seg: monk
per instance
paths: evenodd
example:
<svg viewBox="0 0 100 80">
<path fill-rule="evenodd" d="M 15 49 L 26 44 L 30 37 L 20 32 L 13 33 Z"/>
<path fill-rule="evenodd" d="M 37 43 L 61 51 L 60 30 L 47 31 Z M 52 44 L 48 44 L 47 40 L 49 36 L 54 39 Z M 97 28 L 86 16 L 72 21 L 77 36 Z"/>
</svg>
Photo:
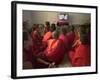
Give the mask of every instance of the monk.
<svg viewBox="0 0 100 80">
<path fill-rule="evenodd" d="M 54 31 L 52 35 L 53 39 L 50 39 L 48 42 L 48 46 L 44 52 L 44 53 L 49 61 L 54 62 L 56 63 L 54 64 L 57 64 L 61 63 L 62 59 L 63 61 L 64 55 L 64 48 L 63 41 L 59 39 L 59 32 L 58 31 Z"/>
<path fill-rule="evenodd" d="M 74 47 L 74 49 L 78 47 L 80 44 L 80 36 L 79 29 L 77 29 L 76 32 L 74 42 L 72 46 L 73 49 Z"/>
<path fill-rule="evenodd" d="M 35 67 L 36 62 L 36 58 L 34 57 L 33 59 L 32 47 L 33 49 L 32 44 L 32 40 L 29 36 L 28 32 L 24 31 L 23 34 L 23 69 L 31 69 Z"/>
<path fill-rule="evenodd" d="M 47 43 L 48 40 L 52 38 L 52 34 L 56 29 L 56 28 L 55 24 L 52 24 L 50 28 L 50 29 L 51 30 L 46 33 L 45 34 L 43 38 L 42 43 L 45 50 Z"/>
<path fill-rule="evenodd" d="M 91 60 L 90 62 L 91 57 L 90 52 L 90 45 L 88 44 L 89 42 L 88 41 L 87 34 L 82 34 L 82 31 L 80 34 L 80 42 L 81 42 L 79 46 L 77 47 L 75 51 L 70 51 L 70 59 L 73 67 L 74 66 L 78 67 L 81 66 L 90 66 L 91 64 Z"/>
<path fill-rule="evenodd" d="M 42 38 L 40 34 L 40 31 L 38 23 L 37 25 L 36 23 L 33 27 L 31 34 L 31 35 L 33 42 L 36 55 L 41 49 L 40 48 L 40 47 L 42 44 Z"/>
<path fill-rule="evenodd" d="M 33 30 L 31 34 L 32 36 L 33 41 L 34 39 L 39 42 L 41 41 L 41 38 L 39 26 L 38 24 L 37 24 L 33 26 Z"/>
<path fill-rule="evenodd" d="M 27 69 L 40 68 L 44 68 L 53 67 L 54 65 L 54 63 L 50 63 L 40 58 L 35 55 L 34 56 L 34 51 L 35 51 L 33 46 L 35 45 L 32 43 L 32 40 L 29 34 L 27 33 L 29 32 L 23 32 L 23 42 L 24 40 L 23 49 L 23 69 Z"/>
<path fill-rule="evenodd" d="M 61 27 L 61 35 L 59 36 L 59 40 L 60 38 L 63 42 L 63 46 L 64 45 L 66 52 L 68 49 L 68 45 L 69 47 L 68 43 L 68 39 L 66 35 L 67 33 L 67 28 L 65 27 Z"/>
<path fill-rule="evenodd" d="M 48 21 L 45 22 L 45 27 L 44 34 L 49 31 L 50 31 L 50 22 Z"/>
<path fill-rule="evenodd" d="M 71 31 L 68 33 L 67 34 L 68 42 L 70 46 L 70 48 L 73 44 L 75 39 L 75 33 L 74 26 L 69 26 L 71 27 Z"/>
<path fill-rule="evenodd" d="M 52 32 L 56 30 L 56 28 L 55 24 L 52 24 L 50 28 L 50 31 L 49 31 L 44 35 L 43 40 L 44 42 L 50 39 L 51 37 L 52 39 Z"/>
</svg>

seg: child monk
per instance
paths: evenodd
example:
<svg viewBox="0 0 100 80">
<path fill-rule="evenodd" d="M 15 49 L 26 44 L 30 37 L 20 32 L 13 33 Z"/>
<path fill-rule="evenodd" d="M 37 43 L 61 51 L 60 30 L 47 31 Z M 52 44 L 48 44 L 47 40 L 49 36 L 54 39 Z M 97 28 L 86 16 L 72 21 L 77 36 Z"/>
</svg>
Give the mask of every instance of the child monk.
<svg viewBox="0 0 100 80">
<path fill-rule="evenodd" d="M 34 54 L 35 50 L 34 49 L 34 45 L 32 41 L 31 37 L 28 32 L 23 32 L 23 69 L 29 69 L 40 68 L 44 68 L 53 67 L 54 66 L 54 62 L 53 64 L 46 61 L 42 59 L 41 59 L 35 55 Z"/>
<path fill-rule="evenodd" d="M 83 30 L 83 33 L 81 29 L 80 31 L 80 40 L 79 38 L 80 42 L 79 46 L 75 49 L 75 53 L 74 51 L 70 51 L 70 59 L 73 67 L 74 66 L 78 66 L 76 67 L 83 66 L 90 66 L 91 64 L 90 58 L 91 60 L 90 51 L 90 46 L 88 40 L 88 38 L 86 32 L 85 34 Z"/>
<path fill-rule="evenodd" d="M 67 33 L 67 27 L 66 29 L 67 26 L 63 27 L 61 27 L 61 33 L 59 37 L 59 40 L 60 38 L 63 42 L 63 46 L 64 45 L 66 52 L 68 49 L 68 45 L 69 47 L 68 43 L 68 39 L 66 35 Z"/>
<path fill-rule="evenodd" d="M 54 62 L 56 63 L 54 64 L 58 64 L 61 63 L 62 59 L 63 61 L 64 55 L 64 51 L 65 49 L 64 48 L 63 41 L 59 39 L 59 32 L 58 31 L 54 31 L 52 34 L 52 40 L 51 38 L 48 42 L 48 46 L 44 52 L 45 55 L 49 61 Z"/>
<path fill-rule="evenodd" d="M 48 32 L 49 30 L 50 32 L 50 22 L 48 21 L 45 22 L 45 27 L 44 34 Z"/>
<path fill-rule="evenodd" d="M 68 26 L 71 27 L 71 31 L 68 33 L 67 34 L 68 41 L 70 46 L 72 46 L 74 42 L 75 38 L 75 33 L 74 26 Z"/>
<path fill-rule="evenodd" d="M 52 24 L 50 28 L 50 31 L 49 31 L 45 33 L 43 38 L 42 41 L 42 47 L 45 49 L 47 45 L 47 41 L 52 38 L 52 34 L 56 29 L 56 28 L 55 24 Z"/>
</svg>

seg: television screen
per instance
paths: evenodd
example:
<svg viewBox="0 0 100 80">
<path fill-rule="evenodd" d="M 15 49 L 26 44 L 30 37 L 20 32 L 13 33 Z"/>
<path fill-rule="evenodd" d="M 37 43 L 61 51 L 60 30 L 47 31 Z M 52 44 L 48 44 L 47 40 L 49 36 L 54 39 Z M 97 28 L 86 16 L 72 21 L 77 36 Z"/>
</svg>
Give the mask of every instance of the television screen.
<svg viewBox="0 0 100 80">
<path fill-rule="evenodd" d="M 64 13 L 60 13 L 59 15 L 59 19 L 62 20 L 67 20 L 68 18 L 68 14 Z"/>
</svg>

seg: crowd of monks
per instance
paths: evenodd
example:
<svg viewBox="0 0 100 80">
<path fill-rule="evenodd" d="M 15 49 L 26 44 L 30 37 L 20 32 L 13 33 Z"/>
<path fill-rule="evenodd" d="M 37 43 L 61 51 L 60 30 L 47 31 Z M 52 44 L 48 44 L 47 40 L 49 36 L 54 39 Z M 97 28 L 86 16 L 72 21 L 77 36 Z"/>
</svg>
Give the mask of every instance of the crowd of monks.
<svg viewBox="0 0 100 80">
<path fill-rule="evenodd" d="M 53 23 L 54 24 L 50 24 L 50 22 L 46 22 L 44 28 L 43 26 L 42 34 L 41 31 L 41 27 L 40 29 L 39 24 L 34 24 L 30 30 L 24 29 L 24 28 L 26 24 L 23 23 L 23 69 L 30 69 L 47 68 L 53 68 L 58 66 L 63 61 L 64 57 L 68 58 L 70 62 L 72 67 L 89 66 L 91 65 L 91 58 L 90 41 L 90 25 L 88 24 L 81 25 L 81 26 L 76 28 L 73 26 L 69 26 L 67 25 L 63 26 L 59 26 Z M 67 62 L 64 63 L 67 64 Z"/>
</svg>

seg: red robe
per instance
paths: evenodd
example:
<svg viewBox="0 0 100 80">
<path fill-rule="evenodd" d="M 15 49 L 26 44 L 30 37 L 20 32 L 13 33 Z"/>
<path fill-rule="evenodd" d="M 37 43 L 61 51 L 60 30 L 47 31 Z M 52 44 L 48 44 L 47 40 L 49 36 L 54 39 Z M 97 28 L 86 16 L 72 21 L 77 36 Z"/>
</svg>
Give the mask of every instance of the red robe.
<svg viewBox="0 0 100 80">
<path fill-rule="evenodd" d="M 32 63 L 33 69 L 36 65 L 36 58 L 33 54 L 32 47 L 30 46 L 28 50 L 24 49 L 23 50 L 23 62 L 24 62 L 28 61 Z"/>
<path fill-rule="evenodd" d="M 50 31 L 46 33 L 45 34 L 42 40 L 42 46 L 41 46 L 43 50 L 46 49 L 48 40 L 52 38 L 52 32 Z"/>
<path fill-rule="evenodd" d="M 67 36 L 66 36 L 62 34 L 62 35 L 59 36 L 59 40 L 60 38 L 63 42 L 64 48 L 65 46 L 66 52 L 68 49 L 68 45 L 69 47 L 68 42 Z"/>
<path fill-rule="evenodd" d="M 49 61 L 56 62 L 54 63 L 59 64 L 62 60 L 64 57 L 64 46 L 62 40 L 57 39 L 59 40 L 54 39 L 50 39 L 48 42 L 48 46 L 46 50 L 44 52 Z"/>
<path fill-rule="evenodd" d="M 38 44 L 40 45 L 42 40 L 42 38 L 39 33 L 39 32 L 35 30 L 36 31 L 33 31 L 31 35 L 32 35 L 32 39 Z"/>
<path fill-rule="evenodd" d="M 46 33 L 50 30 L 49 26 L 46 26 L 45 29 L 44 33 Z"/>
<path fill-rule="evenodd" d="M 72 45 L 75 39 L 75 33 L 73 32 L 71 32 L 66 35 L 68 39 L 69 45 Z"/>
<path fill-rule="evenodd" d="M 90 51 L 90 46 L 88 45 L 84 45 L 80 44 L 78 48 L 76 49 L 75 53 L 72 53 L 70 57 L 71 59 L 72 57 L 71 62 L 72 60 L 72 66 L 90 66 L 91 65 L 91 61 L 90 58 L 91 60 Z"/>
<path fill-rule="evenodd" d="M 50 31 L 46 33 L 45 34 L 42 41 L 44 42 L 48 42 L 46 41 L 52 38 L 52 32 Z"/>
</svg>

